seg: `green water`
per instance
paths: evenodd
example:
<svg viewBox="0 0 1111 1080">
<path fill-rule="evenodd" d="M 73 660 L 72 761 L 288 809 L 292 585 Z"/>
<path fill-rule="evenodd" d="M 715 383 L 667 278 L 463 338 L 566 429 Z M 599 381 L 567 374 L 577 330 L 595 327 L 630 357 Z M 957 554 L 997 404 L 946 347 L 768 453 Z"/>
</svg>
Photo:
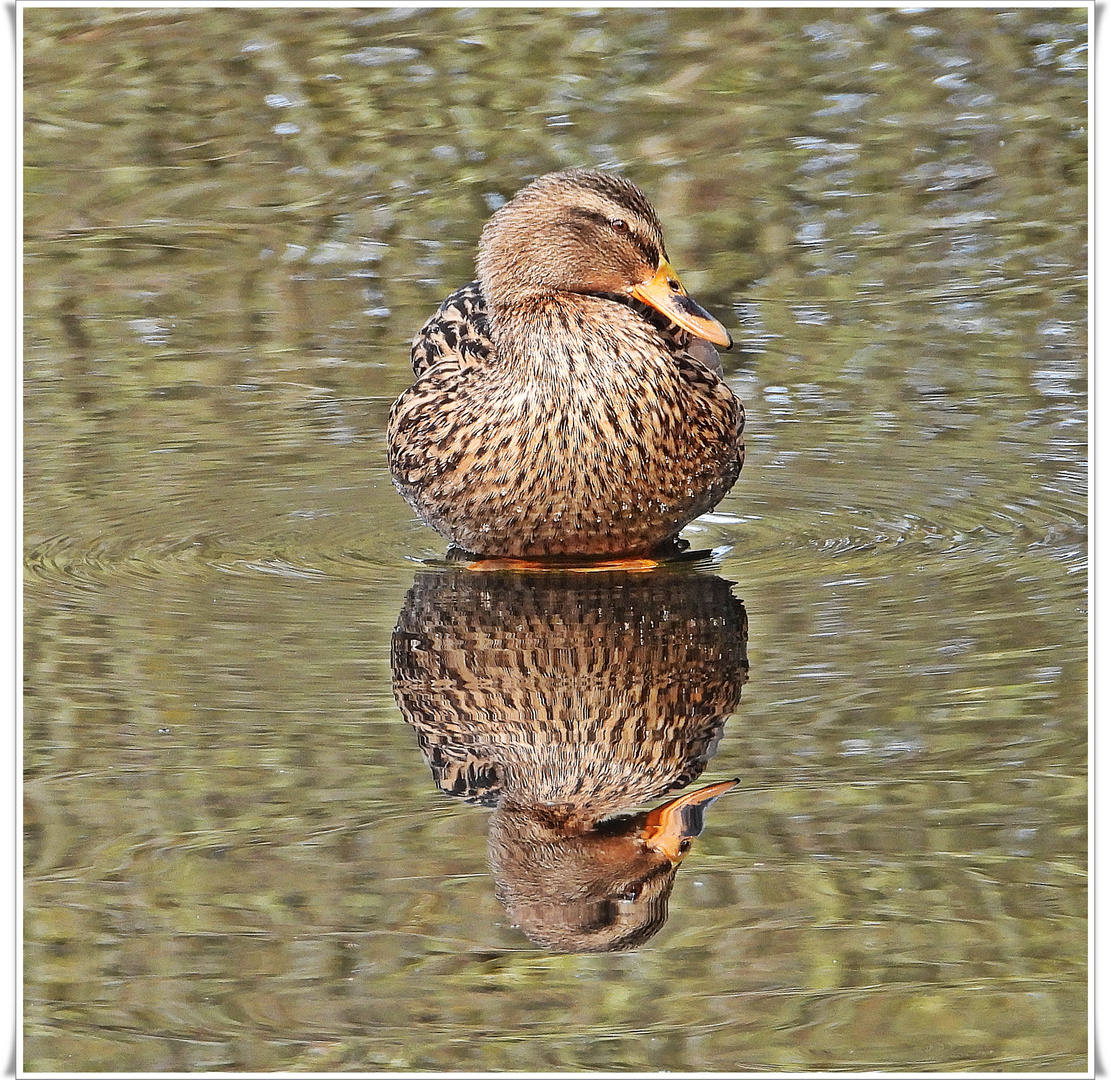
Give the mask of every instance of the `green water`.
<svg viewBox="0 0 1111 1080">
<path fill-rule="evenodd" d="M 740 1070 L 1075 1071 L 1087 1063 L 1086 9 L 24 9 L 24 500 L 25 1068 L 31 1071 Z M 683 283 L 734 335 L 725 375 L 747 408 L 748 461 L 733 492 L 685 536 L 714 557 L 674 570 L 678 585 L 637 573 L 563 590 L 502 577 L 427 608 L 409 590 L 440 566 L 445 544 L 395 494 L 384 466 L 384 418 L 409 379 L 408 340 L 443 297 L 471 277 L 475 240 L 490 210 L 534 175 L 571 164 L 620 168 L 653 199 Z M 704 783 L 736 777 L 675 876 L 666 923 L 634 951 L 572 956 L 535 946 L 497 898 L 487 841 L 492 810 L 443 794 L 418 731 L 394 702 L 394 626 L 467 634 L 484 604 L 501 617 L 458 653 L 497 701 L 550 694 L 605 732 L 615 699 L 585 693 L 585 672 L 622 672 L 623 715 L 681 729 L 694 689 L 714 683 L 719 742 L 683 743 Z M 645 770 L 636 810 L 659 802 L 653 740 L 613 739 L 614 755 Z M 567 750 L 567 783 L 593 774 L 585 751 Z M 736 600 L 748 615 L 747 658 L 737 652 Z"/>
</svg>

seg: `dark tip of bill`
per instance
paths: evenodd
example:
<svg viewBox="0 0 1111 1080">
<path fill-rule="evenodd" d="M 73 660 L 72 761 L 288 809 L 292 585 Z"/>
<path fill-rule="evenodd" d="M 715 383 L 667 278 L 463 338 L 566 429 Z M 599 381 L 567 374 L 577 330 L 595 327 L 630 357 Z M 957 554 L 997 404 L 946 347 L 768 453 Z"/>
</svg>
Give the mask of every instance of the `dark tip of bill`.
<svg viewBox="0 0 1111 1080">
<path fill-rule="evenodd" d="M 675 295 L 674 299 L 675 305 L 694 317 L 715 321 L 712 315 L 687 295 Z M 731 350 L 733 346 L 732 336 L 726 331 L 729 343 L 723 347 L 725 351 Z"/>
</svg>

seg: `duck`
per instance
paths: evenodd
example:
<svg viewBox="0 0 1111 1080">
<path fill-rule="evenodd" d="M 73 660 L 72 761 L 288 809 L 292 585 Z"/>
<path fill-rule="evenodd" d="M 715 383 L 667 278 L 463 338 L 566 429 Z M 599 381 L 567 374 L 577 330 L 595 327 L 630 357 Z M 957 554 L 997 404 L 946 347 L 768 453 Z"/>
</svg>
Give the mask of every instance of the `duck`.
<svg viewBox="0 0 1111 1080">
<path fill-rule="evenodd" d="M 488 810 L 488 857 L 496 895 L 513 925 L 536 946 L 560 952 L 611 952 L 639 948 L 663 927 L 678 868 L 691 851 L 712 802 L 737 788 L 737 780 L 704 778 L 748 678 L 746 609 L 725 579 L 670 562 L 653 573 L 491 570 L 463 566 L 418 571 L 398 618 L 390 644 L 394 697 L 442 794 Z M 645 811 L 643 804 L 663 798 L 665 802 Z"/>
<path fill-rule="evenodd" d="M 718 350 L 733 346 L 727 329 L 689 296 L 667 257 L 660 219 L 639 186 L 615 173 L 573 167 L 534 179 L 494 213 L 482 230 L 476 261 L 477 278 L 453 292 L 415 335 L 411 352 L 415 382 L 393 403 L 387 429 L 388 463 L 396 488 L 421 519 L 447 539 L 453 549 L 491 558 L 644 557 L 675 547 L 682 528 L 717 505 L 736 482 L 744 461 L 744 408 L 725 381 Z"/>
</svg>

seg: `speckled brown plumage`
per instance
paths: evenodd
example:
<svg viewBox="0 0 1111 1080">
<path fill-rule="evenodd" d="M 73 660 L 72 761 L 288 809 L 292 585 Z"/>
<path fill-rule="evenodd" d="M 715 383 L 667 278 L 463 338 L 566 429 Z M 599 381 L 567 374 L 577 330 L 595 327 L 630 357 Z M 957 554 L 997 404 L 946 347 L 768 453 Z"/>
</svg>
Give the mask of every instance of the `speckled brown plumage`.
<svg viewBox="0 0 1111 1080">
<path fill-rule="evenodd" d="M 423 519 L 461 548 L 478 554 L 523 557 L 645 554 L 666 545 L 695 517 L 713 507 L 734 484 L 743 462 L 743 409 L 723 380 L 713 343 L 729 344 L 725 329 L 687 297 L 666 260 L 659 221 L 641 192 L 623 178 L 585 170 L 570 170 L 540 178 L 494 215 L 484 230 L 478 260 L 479 280 L 453 293 L 419 332 L 412 347 L 416 383 L 393 405 L 388 432 L 390 466 L 397 488 Z"/>
<path fill-rule="evenodd" d="M 745 610 L 722 578 L 691 572 L 565 574 L 459 571 L 419 573 L 399 617 L 392 644 L 394 694 L 442 791 L 495 809 L 490 825 L 490 854 L 499 897 L 534 942 L 575 952 L 633 947 L 662 925 L 679 856 L 668 857 L 643 842 L 647 813 L 628 814 L 648 800 L 678 792 L 702 775 L 747 677 Z"/>
</svg>

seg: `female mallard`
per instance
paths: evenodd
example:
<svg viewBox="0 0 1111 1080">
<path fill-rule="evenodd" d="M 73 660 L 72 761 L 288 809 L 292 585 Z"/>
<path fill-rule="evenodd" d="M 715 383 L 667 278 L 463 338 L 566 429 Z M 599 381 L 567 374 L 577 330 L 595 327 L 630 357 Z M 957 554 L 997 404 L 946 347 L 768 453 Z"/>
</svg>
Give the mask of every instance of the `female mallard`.
<svg viewBox="0 0 1111 1080">
<path fill-rule="evenodd" d="M 701 830 L 705 808 L 737 781 L 695 785 L 715 753 L 747 679 L 747 614 L 726 580 L 713 575 L 662 569 L 654 573 L 507 573 L 470 568 L 418 573 L 392 633 L 391 665 L 396 703 L 413 730 L 438 787 L 446 794 L 489 807 L 489 851 L 497 895 L 513 921 L 537 944 L 568 952 L 635 948 L 662 927 L 677 868 Z M 668 801 L 651 811 L 636 811 L 641 804 L 662 797 Z"/>
<path fill-rule="evenodd" d="M 423 519 L 456 545 L 476 554 L 528 558 L 564 555 L 615 556 L 646 554 L 670 544 L 685 525 L 717 504 L 735 482 L 743 462 L 744 409 L 723 380 L 715 346 L 731 347 L 726 328 L 690 299 L 667 261 L 659 219 L 641 191 L 624 177 L 575 168 L 538 178 L 493 215 L 482 232 L 477 262 L 478 280 L 453 293 L 416 336 L 412 352 L 416 382 L 394 404 L 388 426 L 389 464 L 397 489 Z"/>
</svg>

